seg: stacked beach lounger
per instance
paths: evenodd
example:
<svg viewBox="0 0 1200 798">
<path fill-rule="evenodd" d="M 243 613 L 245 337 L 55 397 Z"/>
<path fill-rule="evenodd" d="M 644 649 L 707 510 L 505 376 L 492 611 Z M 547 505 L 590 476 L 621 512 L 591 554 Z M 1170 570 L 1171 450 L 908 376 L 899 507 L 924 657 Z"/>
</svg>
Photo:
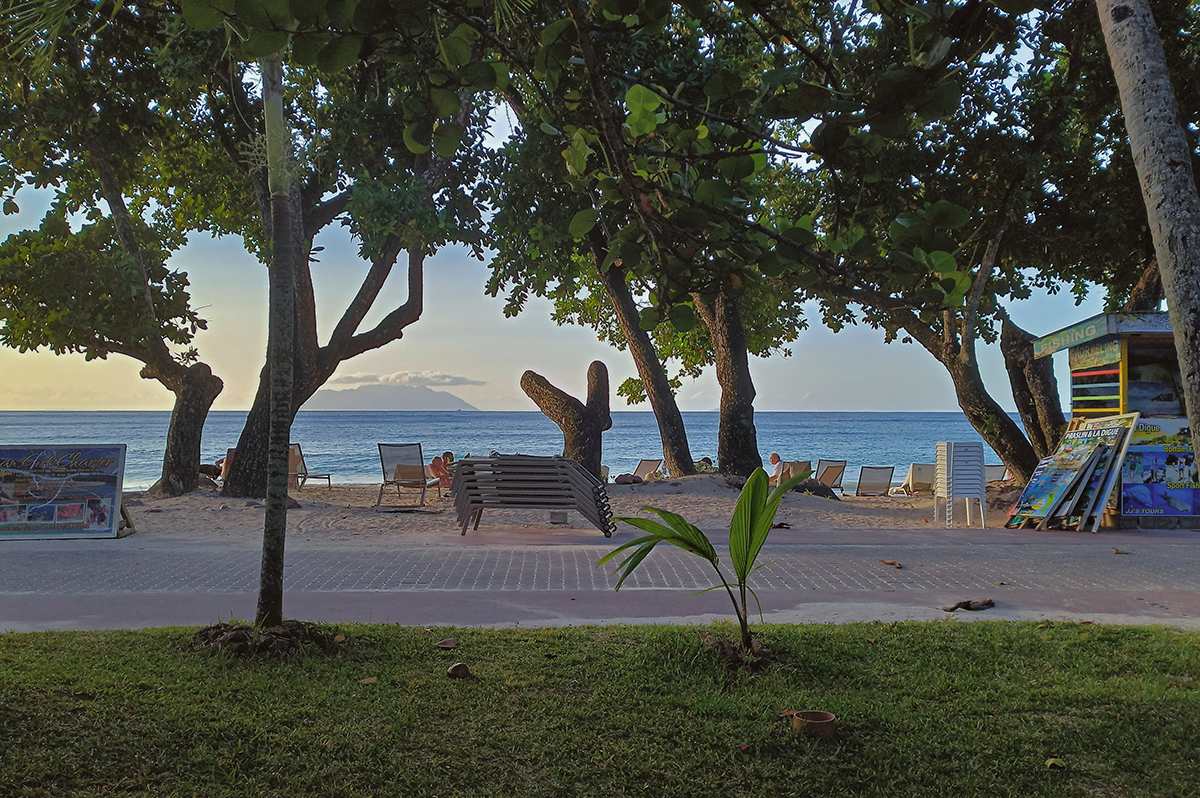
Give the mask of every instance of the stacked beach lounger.
<svg viewBox="0 0 1200 798">
<path fill-rule="evenodd" d="M 542 457 L 515 455 L 487 458 L 469 458 L 456 462 L 451 491 L 454 498 L 458 522 L 464 536 L 471 523 L 477 530 L 484 509 L 523 509 L 556 511 L 575 510 L 610 538 L 615 529 L 606 489 L 602 482 L 582 468 L 576 461 L 561 457 Z"/>
</svg>

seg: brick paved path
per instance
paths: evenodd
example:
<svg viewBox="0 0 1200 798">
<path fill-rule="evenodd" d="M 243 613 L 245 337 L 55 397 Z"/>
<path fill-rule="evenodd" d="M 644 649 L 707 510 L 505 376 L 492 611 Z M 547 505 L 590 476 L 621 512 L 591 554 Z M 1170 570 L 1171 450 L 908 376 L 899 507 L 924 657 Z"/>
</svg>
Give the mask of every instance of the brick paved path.
<svg viewBox="0 0 1200 798">
<path fill-rule="evenodd" d="M 978 617 L 1088 617 L 1125 622 L 1167 622 L 1200 629 L 1200 537 L 1193 533 L 1168 535 L 1033 535 L 959 530 L 934 536 L 924 531 L 893 534 L 843 532 L 791 537 L 765 547 L 762 559 L 771 562 L 752 579 L 765 610 L 773 619 L 842 620 L 941 616 L 937 606 L 964 598 L 992 597 L 998 609 Z M 287 615 L 334 620 L 390 620 L 407 623 L 487 624 L 612 622 L 663 619 L 701 620 L 726 614 L 727 597 L 715 592 L 691 600 L 686 597 L 713 584 L 710 564 L 671 547 L 660 546 L 616 595 L 612 569 L 594 565 L 615 543 L 518 545 L 445 539 L 432 545 L 350 543 L 338 546 L 289 542 L 285 576 Z M 251 617 L 261 553 L 252 545 L 179 543 L 134 537 L 116 541 L 0 541 L 0 630 L 208 623 L 222 616 Z M 883 558 L 903 562 L 899 570 L 880 562 Z M 1113 554 L 1116 546 L 1132 551 L 1127 555 Z"/>
</svg>

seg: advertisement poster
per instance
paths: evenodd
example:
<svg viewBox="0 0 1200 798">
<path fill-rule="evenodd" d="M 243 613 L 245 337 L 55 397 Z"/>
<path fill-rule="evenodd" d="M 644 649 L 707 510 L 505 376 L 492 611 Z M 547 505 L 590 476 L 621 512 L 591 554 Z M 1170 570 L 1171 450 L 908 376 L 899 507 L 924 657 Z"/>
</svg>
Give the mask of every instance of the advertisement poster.
<svg viewBox="0 0 1200 798">
<path fill-rule="evenodd" d="M 1094 456 L 1102 445 L 1111 451 L 1120 445 L 1125 429 L 1121 427 L 1083 429 L 1066 432 L 1059 446 L 1052 456 L 1043 459 L 1035 469 L 1027 486 L 1010 514 L 1010 519 L 1037 517 L 1044 517 L 1053 511 L 1057 505 L 1080 478 L 1090 478 L 1091 474 L 1085 475 L 1081 473 L 1086 465 L 1095 465 Z"/>
<path fill-rule="evenodd" d="M 1195 514 L 1200 480 L 1191 446 L 1190 431 L 1186 418 L 1154 418 L 1141 420 L 1136 426 L 1122 469 L 1122 514 L 1128 516 L 1162 515 L 1167 516 L 1189 516 Z"/>
<path fill-rule="evenodd" d="M 1082 425 L 1081 429 L 1092 429 L 1120 427 L 1128 431 L 1118 449 L 1110 450 L 1101 468 L 1096 469 L 1077 507 L 1081 517 L 1078 529 L 1082 531 L 1089 523 L 1088 515 L 1093 514 L 1091 526 L 1093 532 L 1098 530 L 1107 507 L 1116 510 L 1116 502 L 1119 498 L 1115 488 L 1120 476 L 1121 465 L 1132 439 L 1132 430 L 1140 419 L 1140 413 L 1130 413 L 1090 420 Z"/>
<path fill-rule="evenodd" d="M 0 446 L 0 539 L 117 538 L 120 525 L 120 503 L 126 450 L 124 444 L 88 445 Z"/>
</svg>

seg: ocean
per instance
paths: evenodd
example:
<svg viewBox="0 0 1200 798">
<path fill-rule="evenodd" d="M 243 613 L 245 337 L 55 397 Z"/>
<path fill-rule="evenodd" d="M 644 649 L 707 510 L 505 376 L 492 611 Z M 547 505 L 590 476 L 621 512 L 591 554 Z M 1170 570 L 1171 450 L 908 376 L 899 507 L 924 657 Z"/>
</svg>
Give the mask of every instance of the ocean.
<svg viewBox="0 0 1200 798">
<path fill-rule="evenodd" d="M 536 455 L 561 454 L 563 437 L 556 425 L 540 412 L 462 411 L 300 411 L 293 426 L 292 440 L 302 445 L 310 471 L 332 473 L 334 483 L 372 483 L 381 480 L 377 443 L 422 443 L 426 460 L 448 449 L 458 458 L 495 451 Z M 894 484 L 901 484 L 911 462 L 934 462 L 936 442 L 981 440 L 962 413 L 755 412 L 758 439 L 764 463 L 773 450 L 785 460 L 835 459 L 848 461 L 844 484 L 852 491 L 860 466 L 895 466 Z M 0 445 L 64 443 L 126 443 L 125 489 L 146 489 L 159 477 L 170 413 L 166 411 L 0 411 Z M 640 459 L 661 457 L 661 444 L 654 416 L 651 412 L 623 411 L 612 413 L 613 425 L 603 438 L 603 461 L 614 475 L 632 471 Z M 223 411 L 209 413 L 202 442 L 202 462 L 212 463 L 235 445 L 245 420 L 245 412 Z M 687 412 L 683 414 L 693 458 L 716 458 L 719 415 L 715 412 Z M 1001 460 L 985 445 L 985 459 L 992 464 Z"/>
</svg>

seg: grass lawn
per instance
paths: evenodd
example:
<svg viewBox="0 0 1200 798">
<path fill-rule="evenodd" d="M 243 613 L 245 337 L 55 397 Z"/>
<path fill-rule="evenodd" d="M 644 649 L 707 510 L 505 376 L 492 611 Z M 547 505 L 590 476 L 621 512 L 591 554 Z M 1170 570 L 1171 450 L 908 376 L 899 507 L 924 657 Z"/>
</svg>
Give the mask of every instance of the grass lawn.
<svg viewBox="0 0 1200 798">
<path fill-rule="evenodd" d="M 1167 629 L 999 622 L 923 623 L 756 627 L 777 661 L 758 671 L 725 666 L 700 635 L 736 636 L 736 628 L 643 627 L 489 630 L 344 625 L 345 651 L 339 656 L 300 655 L 286 661 L 211 656 L 189 650 L 190 630 L 0 634 L 0 796 L 135 795 L 260 796 L 955 796 L 1200 796 L 1200 686 L 1200 635 Z M 824 709 L 838 714 L 837 737 L 809 741 L 778 714 L 788 709 Z M 446 669 L 457 660 L 467 663 L 478 678 L 451 681 Z M 447 636 L 462 641 L 450 652 L 433 645 Z"/>
</svg>

